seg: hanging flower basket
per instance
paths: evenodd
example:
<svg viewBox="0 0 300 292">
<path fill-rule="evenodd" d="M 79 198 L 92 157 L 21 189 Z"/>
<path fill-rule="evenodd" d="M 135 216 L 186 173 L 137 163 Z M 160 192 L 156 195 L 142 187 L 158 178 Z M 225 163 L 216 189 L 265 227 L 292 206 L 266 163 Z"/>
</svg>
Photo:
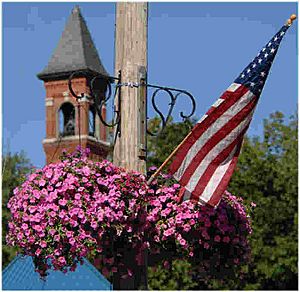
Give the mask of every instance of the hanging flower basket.
<svg viewBox="0 0 300 292">
<path fill-rule="evenodd" d="M 184 259 L 190 262 L 201 271 L 205 271 L 205 277 L 210 276 L 216 277 L 218 273 L 224 276 L 224 270 L 228 270 L 249 260 L 250 254 L 250 249 L 248 241 L 248 237 L 252 232 L 248 215 L 242 199 L 234 196 L 226 191 L 218 207 L 214 208 L 194 203 L 190 201 L 186 201 L 180 204 L 178 202 L 178 191 L 180 186 L 176 183 L 169 187 L 163 186 L 158 189 L 149 201 L 148 206 L 148 221 L 152 226 L 149 238 L 150 242 L 150 264 L 154 265 L 159 261 L 172 261 L 176 259 Z"/>
<path fill-rule="evenodd" d="M 179 189 L 178 183 L 167 186 L 168 180 L 164 177 L 148 186 L 144 176 L 136 172 L 127 172 L 107 161 L 95 162 L 88 159 L 88 150 L 79 150 L 72 154 L 64 154 L 60 162 L 51 164 L 37 170 L 19 187 L 15 189 L 8 205 L 12 215 L 6 240 L 9 245 L 21 247 L 24 254 L 32 256 L 37 270 L 42 277 L 46 276 L 51 262 L 54 269 L 65 272 L 75 270 L 78 263 L 88 255 L 98 259 L 103 273 L 117 272 L 123 276 L 133 276 L 132 266 L 142 265 L 142 254 L 145 249 L 150 251 L 149 261 L 152 266 L 160 261 L 184 258 L 202 267 L 213 258 L 219 266 L 231 264 L 237 265 L 248 259 L 249 251 L 247 237 L 251 232 L 250 223 L 241 200 L 227 193 L 216 209 L 198 205 L 191 202 L 178 203 L 177 196 Z M 224 260 L 224 253 L 228 260 Z"/>
</svg>

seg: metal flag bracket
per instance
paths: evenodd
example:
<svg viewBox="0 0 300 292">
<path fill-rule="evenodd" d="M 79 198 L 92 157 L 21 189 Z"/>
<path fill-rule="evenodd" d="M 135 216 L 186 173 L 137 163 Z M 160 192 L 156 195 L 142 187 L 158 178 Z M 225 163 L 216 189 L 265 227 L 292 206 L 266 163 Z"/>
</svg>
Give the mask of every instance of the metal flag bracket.
<svg viewBox="0 0 300 292">
<path fill-rule="evenodd" d="M 107 76 L 100 74 L 94 74 L 92 78 L 84 71 L 76 71 L 71 74 L 68 81 L 69 90 L 73 96 L 78 101 L 85 98 L 94 104 L 97 113 L 102 123 L 107 127 L 115 127 L 115 135 L 114 142 L 116 137 L 121 135 L 121 130 L 120 123 L 121 119 L 120 108 L 122 106 L 121 101 L 121 87 L 128 87 L 134 89 L 146 88 L 146 96 L 152 89 L 151 96 L 151 103 L 154 110 L 157 114 L 160 120 L 161 126 L 157 132 L 153 133 L 147 127 L 146 130 L 147 134 L 154 136 L 158 136 L 165 128 L 172 114 L 178 98 L 183 95 L 189 99 L 191 104 L 191 109 L 187 114 L 182 111 L 180 112 L 180 116 L 184 121 L 192 117 L 196 109 L 196 104 L 195 99 L 192 94 L 185 90 L 169 87 L 156 85 L 147 83 L 146 78 L 147 77 L 140 73 L 139 82 L 135 82 L 129 81 L 125 82 L 121 82 L 121 71 L 119 71 L 118 77 Z M 79 94 L 75 92 L 72 86 L 72 80 L 80 76 L 85 76 L 87 80 L 87 84 L 91 95 L 88 95 L 83 93 Z M 113 118 L 109 124 L 103 116 L 102 109 L 112 97 L 113 95 Z M 158 94 L 162 92 L 169 98 L 168 109 L 166 114 L 163 114 L 157 102 Z"/>
</svg>

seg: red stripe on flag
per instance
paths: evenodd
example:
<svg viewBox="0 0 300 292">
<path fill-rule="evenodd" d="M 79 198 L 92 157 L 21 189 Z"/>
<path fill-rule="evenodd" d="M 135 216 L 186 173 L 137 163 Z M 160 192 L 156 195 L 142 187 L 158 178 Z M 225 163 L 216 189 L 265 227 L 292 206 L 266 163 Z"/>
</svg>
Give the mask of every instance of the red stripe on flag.
<svg viewBox="0 0 300 292">
<path fill-rule="evenodd" d="M 227 170 L 219 184 L 215 190 L 209 201 L 206 203 L 214 207 L 215 206 L 218 204 L 222 196 L 226 189 L 231 177 L 233 173 L 238 160 L 238 157 L 241 149 L 243 138 L 242 136 L 238 145 L 233 158 Z"/>
<path fill-rule="evenodd" d="M 187 168 L 183 174 L 179 181 L 182 186 L 186 186 L 189 180 L 192 175 L 196 170 L 199 165 L 206 156 L 212 149 L 215 146 L 222 140 L 240 124 L 249 114 L 253 109 L 257 100 L 254 96 L 253 99 L 240 111 L 233 117 L 206 142 L 200 150 L 194 157 L 192 161 Z"/>
<path fill-rule="evenodd" d="M 199 179 L 197 184 L 192 193 L 193 193 L 194 197 L 198 199 L 200 197 L 211 178 L 214 173 L 219 165 L 224 161 L 243 137 L 243 136 L 247 129 L 250 123 L 250 120 L 249 123 L 233 142 L 227 146 L 224 150 L 220 152 L 207 168 L 200 179 Z"/>
<path fill-rule="evenodd" d="M 189 150 L 192 146 L 207 129 L 211 125 L 227 110 L 246 93 L 248 90 L 245 86 L 241 86 L 234 92 L 225 91 L 222 97 L 225 100 L 217 108 L 213 107 L 214 110 L 212 112 L 206 119 L 199 123 L 195 125 L 189 138 L 182 145 L 175 156 L 171 165 L 170 166 L 169 171 L 172 175 L 177 171 L 181 164 L 184 158 L 187 154 Z"/>
<path fill-rule="evenodd" d="M 186 190 L 184 187 L 181 187 L 178 194 L 178 201 L 179 203 L 183 202 L 183 198 Z"/>
<path fill-rule="evenodd" d="M 206 115 L 210 115 L 216 108 L 216 106 L 212 106 L 207 112 Z"/>
</svg>

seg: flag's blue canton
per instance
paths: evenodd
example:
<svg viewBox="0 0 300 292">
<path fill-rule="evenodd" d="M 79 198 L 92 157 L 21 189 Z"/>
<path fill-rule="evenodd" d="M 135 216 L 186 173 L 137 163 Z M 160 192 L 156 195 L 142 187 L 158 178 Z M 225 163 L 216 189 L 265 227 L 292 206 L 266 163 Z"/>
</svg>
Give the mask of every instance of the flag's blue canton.
<svg viewBox="0 0 300 292">
<path fill-rule="evenodd" d="M 284 25 L 280 30 L 266 45 L 254 59 L 242 72 L 239 76 L 234 82 L 241 84 L 249 88 L 252 93 L 259 97 L 260 95 L 268 75 L 271 66 L 278 49 L 281 41 L 285 33 L 289 27 L 289 25 Z"/>
</svg>

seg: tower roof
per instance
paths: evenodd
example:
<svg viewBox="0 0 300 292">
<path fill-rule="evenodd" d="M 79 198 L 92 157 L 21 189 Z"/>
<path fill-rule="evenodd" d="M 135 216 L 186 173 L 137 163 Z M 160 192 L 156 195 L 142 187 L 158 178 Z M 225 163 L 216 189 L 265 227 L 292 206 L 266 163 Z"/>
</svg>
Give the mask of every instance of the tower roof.
<svg viewBox="0 0 300 292">
<path fill-rule="evenodd" d="M 37 75 L 40 79 L 44 80 L 66 76 L 72 73 L 72 72 L 80 70 L 92 73 L 99 73 L 108 76 L 108 74 L 102 64 L 84 19 L 81 14 L 79 7 L 75 6 L 68 21 L 57 46 L 50 60 L 44 70 Z"/>
</svg>

